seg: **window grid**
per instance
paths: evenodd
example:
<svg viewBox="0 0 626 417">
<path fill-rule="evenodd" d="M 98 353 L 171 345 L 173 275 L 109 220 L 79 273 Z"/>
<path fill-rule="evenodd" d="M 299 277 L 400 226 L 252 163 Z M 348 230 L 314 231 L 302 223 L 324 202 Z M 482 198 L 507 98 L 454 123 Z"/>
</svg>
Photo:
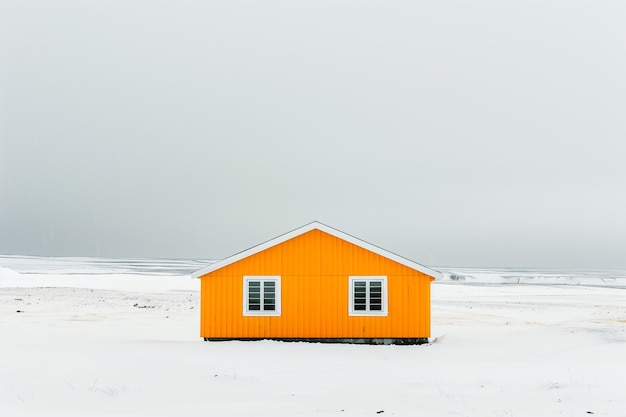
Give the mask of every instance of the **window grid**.
<svg viewBox="0 0 626 417">
<path fill-rule="evenodd" d="M 387 281 L 385 276 L 378 276 L 366 277 L 352 276 L 350 279 L 350 297 L 349 314 L 357 316 L 362 315 L 378 315 L 387 316 Z"/>
<path fill-rule="evenodd" d="M 276 316 L 280 315 L 280 276 L 244 276 L 243 315 Z"/>
</svg>

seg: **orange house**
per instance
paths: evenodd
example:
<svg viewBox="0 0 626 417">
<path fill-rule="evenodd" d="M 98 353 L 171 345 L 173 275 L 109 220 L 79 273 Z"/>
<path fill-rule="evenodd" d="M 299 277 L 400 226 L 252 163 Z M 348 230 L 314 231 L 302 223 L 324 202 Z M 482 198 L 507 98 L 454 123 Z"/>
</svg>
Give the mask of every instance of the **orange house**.
<svg viewBox="0 0 626 417">
<path fill-rule="evenodd" d="M 201 280 L 201 312 L 200 335 L 206 340 L 246 340 L 269 339 L 381 344 L 415 344 L 426 343 L 430 334 L 430 283 L 441 276 L 438 272 L 318 222 L 314 222 L 208 266 L 192 274 Z"/>
</svg>

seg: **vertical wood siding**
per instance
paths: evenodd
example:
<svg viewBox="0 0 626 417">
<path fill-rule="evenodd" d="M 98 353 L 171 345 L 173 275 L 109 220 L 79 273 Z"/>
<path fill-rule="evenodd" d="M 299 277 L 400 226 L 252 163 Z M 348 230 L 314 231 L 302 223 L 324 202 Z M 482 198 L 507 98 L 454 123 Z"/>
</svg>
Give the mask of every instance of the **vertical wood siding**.
<svg viewBox="0 0 626 417">
<path fill-rule="evenodd" d="M 430 336 L 430 277 L 422 273 L 360 247 L 318 230 L 313 230 L 201 277 L 201 336 L 209 338 L 414 338 Z M 282 299 L 282 316 L 243 316 L 243 275 L 281 275 Z M 388 316 L 349 316 L 349 278 L 353 275 L 387 275 L 388 295 Z"/>
</svg>

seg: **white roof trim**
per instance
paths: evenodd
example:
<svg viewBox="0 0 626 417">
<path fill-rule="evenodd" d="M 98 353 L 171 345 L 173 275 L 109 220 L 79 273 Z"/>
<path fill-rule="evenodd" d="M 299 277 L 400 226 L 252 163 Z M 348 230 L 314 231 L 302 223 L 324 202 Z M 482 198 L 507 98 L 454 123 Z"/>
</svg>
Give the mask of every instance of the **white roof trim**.
<svg viewBox="0 0 626 417">
<path fill-rule="evenodd" d="M 441 272 L 432 269 L 374 245 L 342 232 L 319 222 L 313 222 L 306 225 L 231 256 L 227 258 L 207 266 L 191 274 L 192 277 L 197 278 L 217 270 L 274 246 L 315 229 L 319 230 L 372 252 L 430 276 L 439 279 L 443 278 Z"/>
</svg>

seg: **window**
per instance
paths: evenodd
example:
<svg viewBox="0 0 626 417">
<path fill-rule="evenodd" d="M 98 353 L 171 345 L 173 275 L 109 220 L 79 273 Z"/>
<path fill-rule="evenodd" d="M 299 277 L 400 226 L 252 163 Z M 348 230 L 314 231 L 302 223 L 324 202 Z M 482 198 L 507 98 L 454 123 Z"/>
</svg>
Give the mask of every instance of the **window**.
<svg viewBox="0 0 626 417">
<path fill-rule="evenodd" d="M 349 279 L 349 316 L 387 316 L 387 276 L 351 276 Z"/>
<path fill-rule="evenodd" d="M 244 276 L 243 313 L 244 316 L 281 316 L 281 299 L 280 276 Z"/>
</svg>

